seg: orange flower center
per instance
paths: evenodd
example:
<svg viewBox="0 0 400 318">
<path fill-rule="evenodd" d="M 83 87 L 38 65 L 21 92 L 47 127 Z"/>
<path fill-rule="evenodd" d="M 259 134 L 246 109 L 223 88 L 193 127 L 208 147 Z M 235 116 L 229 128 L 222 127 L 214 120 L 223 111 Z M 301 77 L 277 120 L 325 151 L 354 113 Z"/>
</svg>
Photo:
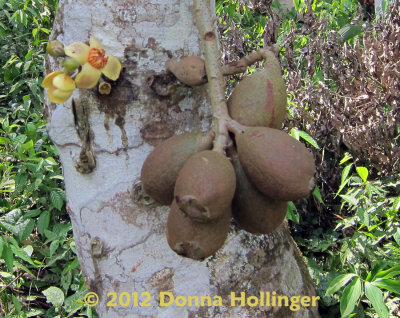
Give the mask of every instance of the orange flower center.
<svg viewBox="0 0 400 318">
<path fill-rule="evenodd" d="M 108 57 L 105 57 L 105 53 L 103 49 L 96 48 L 92 48 L 89 50 L 88 61 L 92 67 L 93 66 L 95 68 L 100 69 L 104 68 L 107 63 L 108 59 Z"/>
</svg>

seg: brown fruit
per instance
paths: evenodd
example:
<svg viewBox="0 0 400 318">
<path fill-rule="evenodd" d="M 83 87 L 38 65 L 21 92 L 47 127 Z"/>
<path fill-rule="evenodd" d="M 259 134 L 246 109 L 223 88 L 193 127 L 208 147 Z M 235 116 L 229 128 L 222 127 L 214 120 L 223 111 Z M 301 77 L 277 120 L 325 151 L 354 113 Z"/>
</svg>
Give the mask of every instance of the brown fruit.
<svg viewBox="0 0 400 318">
<path fill-rule="evenodd" d="M 235 219 L 244 230 L 256 234 L 267 234 L 273 232 L 283 221 L 285 217 L 287 208 L 287 202 L 284 201 L 274 200 L 266 196 L 256 189 L 253 184 L 249 181 L 241 165 L 237 154 L 231 155 L 231 158 L 236 174 L 237 181 L 235 195 L 232 204 L 232 214 Z"/>
<path fill-rule="evenodd" d="M 314 186 L 314 180 L 315 166 L 313 156 L 303 144 L 282 131 L 275 129 L 264 127 L 247 127 L 243 133 L 236 133 L 235 137 L 239 158 L 243 168 L 250 181 L 255 185 L 258 190 L 267 196 L 277 200 L 286 201 L 297 200 L 304 197 L 307 197 Z"/>
<path fill-rule="evenodd" d="M 280 65 L 273 52 L 267 51 L 268 57 L 265 63 L 264 69 L 256 72 L 244 78 L 234 89 L 227 102 L 228 109 L 231 117 L 240 123 L 247 126 L 260 126 L 276 128 L 280 128 L 285 118 L 287 102 L 286 87 L 281 72 Z"/>
<path fill-rule="evenodd" d="M 174 200 L 171 206 L 171 209 L 168 218 L 166 235 L 169 246 L 179 255 L 197 260 L 202 260 L 207 257 L 213 255 L 224 243 L 229 231 L 230 221 L 231 216 L 230 207 L 227 207 L 223 214 L 223 217 L 220 218 L 211 222 L 205 223 L 194 222 L 181 211 Z"/>
<path fill-rule="evenodd" d="M 179 172 L 189 157 L 195 153 L 202 150 L 211 149 L 214 137 L 212 133 L 205 134 L 185 133 L 181 135 L 174 135 L 155 147 L 146 159 L 141 170 L 141 179 L 144 191 L 155 200 L 162 204 L 167 205 L 172 204 L 174 187 Z"/>
<path fill-rule="evenodd" d="M 207 80 L 204 60 L 198 56 L 186 56 L 181 58 L 178 62 L 172 59 L 166 62 L 167 70 L 174 74 L 180 82 L 186 85 L 190 86 L 194 86 L 201 85 L 207 82 Z"/>
<path fill-rule="evenodd" d="M 236 183 L 235 172 L 229 159 L 222 154 L 215 151 L 206 150 L 197 153 L 190 157 L 184 165 L 180 172 L 176 181 L 174 193 L 174 198 L 182 212 L 195 221 L 200 222 L 207 222 L 221 217 L 224 212 L 231 204 L 234 195 Z"/>
</svg>

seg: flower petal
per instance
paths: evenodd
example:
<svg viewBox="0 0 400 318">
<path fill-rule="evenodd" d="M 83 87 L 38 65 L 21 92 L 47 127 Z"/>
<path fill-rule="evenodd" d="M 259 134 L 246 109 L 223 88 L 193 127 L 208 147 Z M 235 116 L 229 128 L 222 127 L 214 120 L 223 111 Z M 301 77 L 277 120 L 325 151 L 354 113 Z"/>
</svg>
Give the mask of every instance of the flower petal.
<svg viewBox="0 0 400 318">
<path fill-rule="evenodd" d="M 97 69 L 93 67 L 88 63 L 87 63 L 82 66 L 82 69 L 80 73 L 76 76 L 75 81 L 77 87 L 80 88 L 91 88 L 95 86 L 98 82 L 100 78 L 101 74 L 101 70 Z"/>
<path fill-rule="evenodd" d="M 50 88 L 53 84 L 52 85 L 54 77 L 57 77 L 55 76 L 65 73 L 62 71 L 56 71 L 48 74 L 47 75 L 44 79 L 41 85 L 44 88 Z"/>
<path fill-rule="evenodd" d="M 103 49 L 103 47 L 100 41 L 98 41 L 95 37 L 91 36 L 90 37 L 90 41 L 89 39 L 90 47 L 91 48 L 96 48 Z"/>
<path fill-rule="evenodd" d="M 69 91 L 65 91 L 51 87 L 53 88 L 49 88 L 47 92 L 47 96 L 49 99 L 51 101 L 58 104 L 66 102 L 70 97 L 72 94 L 73 90 Z"/>
<path fill-rule="evenodd" d="M 65 91 L 71 91 L 76 88 L 75 82 L 74 81 L 71 77 L 64 73 L 62 74 L 60 74 L 54 77 L 52 83 L 54 87 Z"/>
<path fill-rule="evenodd" d="M 119 59 L 111 55 L 107 55 L 108 59 L 107 63 L 103 69 L 101 70 L 104 75 L 110 79 L 115 81 L 116 80 L 119 78 L 122 67 L 120 62 Z"/>
<path fill-rule="evenodd" d="M 69 45 L 64 48 L 65 52 L 66 55 L 71 57 L 75 59 L 82 65 L 86 63 L 88 58 L 89 50 L 89 46 L 81 42 L 73 42 L 73 43 Z"/>
</svg>

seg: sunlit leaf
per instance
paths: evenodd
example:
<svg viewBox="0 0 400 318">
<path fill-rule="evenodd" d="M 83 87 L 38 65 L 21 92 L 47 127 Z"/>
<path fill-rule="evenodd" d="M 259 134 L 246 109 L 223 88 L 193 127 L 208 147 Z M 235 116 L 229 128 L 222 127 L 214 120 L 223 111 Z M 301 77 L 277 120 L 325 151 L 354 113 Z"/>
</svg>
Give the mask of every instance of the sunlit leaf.
<svg viewBox="0 0 400 318">
<path fill-rule="evenodd" d="M 346 195 L 340 195 L 341 198 L 345 201 L 349 203 L 350 205 L 357 206 L 359 201 L 358 199 L 352 196 Z"/>
<path fill-rule="evenodd" d="M 377 278 L 390 278 L 394 277 L 398 275 L 400 275 L 400 265 L 397 265 L 387 270 L 378 272 L 376 275 Z"/>
<path fill-rule="evenodd" d="M 345 288 L 342 295 L 340 303 L 340 310 L 342 317 L 345 317 L 351 314 L 354 310 L 355 306 L 362 294 L 362 284 L 361 280 L 358 276 L 357 278 L 353 279 Z"/>
<path fill-rule="evenodd" d="M 376 311 L 380 318 L 388 318 L 389 316 L 389 311 L 384 301 L 383 295 L 380 289 L 369 282 L 365 282 L 365 293 L 368 299 L 371 301 L 372 305 Z"/>
<path fill-rule="evenodd" d="M 292 128 L 290 132 L 293 137 L 298 140 L 301 138 L 303 139 L 315 148 L 317 149 L 321 149 L 320 148 L 315 140 L 309 134 L 304 131 L 300 130 L 296 128 Z"/>
<path fill-rule="evenodd" d="M 356 167 L 356 170 L 359 176 L 360 176 L 364 183 L 367 182 L 368 174 L 368 169 L 364 167 Z"/>
<path fill-rule="evenodd" d="M 63 291 L 59 288 L 54 286 L 52 286 L 43 291 L 43 293 L 46 297 L 46 301 L 49 303 L 51 303 L 56 307 L 61 307 L 64 302 L 64 295 Z"/>
<path fill-rule="evenodd" d="M 338 290 L 344 286 L 357 275 L 353 274 L 342 274 L 333 279 L 329 285 L 329 287 L 326 291 L 325 295 L 331 295 L 338 291 Z"/>
<path fill-rule="evenodd" d="M 388 279 L 378 279 L 374 281 L 373 280 L 372 284 L 382 289 L 385 289 L 400 295 L 400 281 L 396 280 Z"/>
</svg>

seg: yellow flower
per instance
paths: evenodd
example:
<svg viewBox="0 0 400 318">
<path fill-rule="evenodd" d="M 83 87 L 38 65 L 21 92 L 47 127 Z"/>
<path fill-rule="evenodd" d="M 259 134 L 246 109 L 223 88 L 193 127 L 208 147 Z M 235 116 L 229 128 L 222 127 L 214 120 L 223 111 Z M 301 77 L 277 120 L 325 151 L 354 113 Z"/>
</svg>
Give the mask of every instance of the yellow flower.
<svg viewBox="0 0 400 318">
<path fill-rule="evenodd" d="M 119 77 L 122 67 L 118 58 L 111 55 L 106 55 L 104 50 L 101 44 L 98 40 L 91 36 L 90 39 L 90 46 L 87 45 L 81 42 L 74 42 L 65 48 L 65 54 L 77 60 L 82 65 L 82 69 L 75 78 L 76 86 L 79 88 L 93 88 L 98 82 L 102 73 L 111 80 L 115 80 Z"/>
<path fill-rule="evenodd" d="M 53 102 L 58 104 L 63 103 L 69 99 L 73 91 L 76 87 L 74 80 L 69 76 L 62 71 L 56 71 L 51 73 L 46 76 L 42 83 L 42 87 L 48 88 L 47 95 L 49 99 Z"/>
</svg>

